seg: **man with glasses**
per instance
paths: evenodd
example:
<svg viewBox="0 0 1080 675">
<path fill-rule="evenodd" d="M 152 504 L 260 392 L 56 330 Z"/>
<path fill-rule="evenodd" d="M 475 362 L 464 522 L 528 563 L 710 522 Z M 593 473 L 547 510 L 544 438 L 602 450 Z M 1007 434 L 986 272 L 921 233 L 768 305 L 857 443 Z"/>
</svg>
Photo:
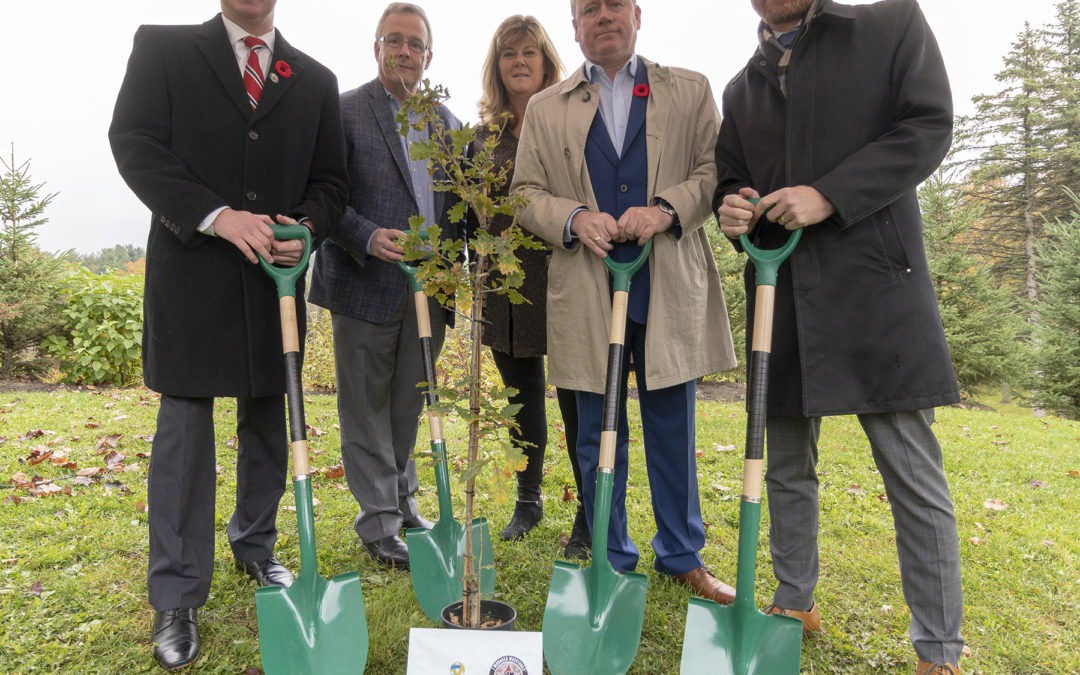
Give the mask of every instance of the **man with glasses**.
<svg viewBox="0 0 1080 675">
<path fill-rule="evenodd" d="M 404 254 L 399 242 L 411 216 L 422 215 L 426 224 L 436 223 L 451 237 L 456 233 L 446 214 L 453 201 L 446 192 L 434 191 L 426 160 L 410 160 L 408 145 L 427 139 L 431 129 L 413 130 L 403 139 L 394 119 L 403 101 L 413 94 L 431 59 L 431 29 L 424 10 L 415 4 L 393 2 L 386 8 L 378 24 L 374 49 L 379 77 L 341 96 L 349 177 L 349 203 L 340 226 L 320 250 L 315 262 L 310 301 L 331 311 L 334 337 L 342 457 L 349 488 L 361 507 L 354 526 L 367 552 L 376 560 L 391 567 L 408 568 L 408 551 L 399 534 L 402 528 L 431 527 L 431 523 L 420 516 L 413 496 L 418 486 L 412 454 L 423 400 L 417 386 L 424 378 L 412 297 L 405 277 L 395 264 Z M 431 327 L 436 356 L 441 349 L 449 312 L 430 300 Z M 460 121 L 442 105 L 438 111 L 446 128 L 460 128 Z"/>
</svg>

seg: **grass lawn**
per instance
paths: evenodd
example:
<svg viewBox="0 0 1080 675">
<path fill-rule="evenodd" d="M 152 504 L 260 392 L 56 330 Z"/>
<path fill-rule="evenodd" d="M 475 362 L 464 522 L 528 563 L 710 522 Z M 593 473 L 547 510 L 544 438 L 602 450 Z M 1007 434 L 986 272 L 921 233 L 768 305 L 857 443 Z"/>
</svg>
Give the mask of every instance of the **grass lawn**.
<svg viewBox="0 0 1080 675">
<path fill-rule="evenodd" d="M 146 470 L 157 405 L 152 393 L 132 389 L 0 394 L 0 672 L 129 673 L 156 672 L 147 638 L 151 616 L 145 585 L 147 547 Z M 962 664 L 966 673 L 1080 673 L 1080 423 L 1034 416 L 1027 409 L 1004 407 L 996 411 L 940 409 L 935 427 L 943 444 L 960 528 L 966 608 L 963 632 L 972 653 Z M 821 439 L 821 579 L 816 596 L 824 618 L 824 631 L 804 642 L 803 669 L 806 673 L 913 673 L 915 659 L 906 637 L 909 616 L 901 592 L 890 513 L 865 440 L 854 418 L 826 419 Z M 342 479 L 319 475 L 314 479 L 320 572 L 327 577 L 360 568 L 370 633 L 368 674 L 404 673 L 410 627 L 431 627 L 413 599 L 408 574 L 381 569 L 364 554 L 351 527 L 356 507 Z M 224 530 L 234 495 L 233 402 L 222 399 L 216 409 L 219 455 L 216 572 L 209 600 L 201 615 L 203 650 L 197 673 L 257 673 L 260 663 L 252 585 L 234 569 Z M 574 504 L 562 500 L 563 486 L 573 482 L 552 400 L 552 434 L 545 469 L 545 520 L 523 543 L 495 544 L 498 594 L 518 608 L 520 630 L 539 630 L 552 566 L 571 524 Z M 704 519 L 709 524 L 705 560 L 720 578 L 733 582 L 744 414 L 739 404 L 700 402 L 698 409 L 699 472 Z M 631 473 L 628 500 L 632 534 L 643 554 L 638 571 L 649 571 L 649 592 L 641 646 L 632 673 L 667 674 L 678 672 L 688 592 L 651 571 L 653 523 L 637 417 L 631 413 Z M 312 432 L 313 466 L 323 470 L 339 463 L 335 399 L 310 395 L 307 410 Z M 282 509 L 278 554 L 294 571 L 299 567 L 294 514 Z M 761 605 L 767 604 L 773 588 L 764 522 L 760 544 L 756 594 Z M 496 533 L 508 520 L 512 502 L 489 500 L 481 506 Z M 433 518 L 436 505 L 431 468 L 421 470 L 422 512 Z M 450 423 L 447 437 L 451 453 L 464 451 L 461 425 Z M 38 476 L 54 481 L 37 485 L 38 497 L 20 485 Z M 77 471 L 102 467 L 97 477 L 79 476 Z M 33 452 L 53 455 L 31 466 Z M 291 509 L 291 488 L 282 505 Z"/>
</svg>

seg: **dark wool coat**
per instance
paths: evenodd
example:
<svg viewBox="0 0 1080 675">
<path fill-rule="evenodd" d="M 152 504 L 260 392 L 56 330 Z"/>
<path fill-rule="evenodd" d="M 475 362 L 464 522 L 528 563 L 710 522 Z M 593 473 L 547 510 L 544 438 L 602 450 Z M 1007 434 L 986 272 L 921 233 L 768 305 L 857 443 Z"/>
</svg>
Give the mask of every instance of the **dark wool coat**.
<svg viewBox="0 0 1080 675">
<path fill-rule="evenodd" d="M 525 303 L 513 304 L 503 295 L 489 294 L 485 297 L 484 318 L 489 322 L 484 328 L 483 343 L 497 350 L 519 358 L 543 356 L 546 352 L 546 311 L 547 269 L 551 255 L 551 249 L 547 247 L 541 250 L 521 249 L 517 253 L 524 271 L 524 281 L 519 291 L 526 299 Z M 499 167 L 510 165 L 511 170 L 506 184 L 492 195 L 496 197 L 506 195 L 513 176 L 513 165 L 519 141 L 507 130 L 501 134 L 494 153 L 495 164 Z M 491 231 L 496 236 L 509 228 L 512 221 L 509 216 L 500 214 L 493 217 Z M 483 137 L 482 133 L 473 144 L 482 145 Z"/>
<path fill-rule="evenodd" d="M 152 213 L 147 250 L 143 342 L 145 385 L 162 393 L 181 397 L 260 396 L 283 393 L 285 388 L 278 303 L 274 284 L 260 267 L 249 263 L 232 243 L 196 231 L 204 218 L 219 207 L 313 220 L 320 238 L 339 222 L 345 204 L 346 176 L 337 84 L 332 72 L 290 45 L 278 32 L 271 63 L 285 62 L 292 68 L 290 77 L 267 78 L 257 110 L 251 110 L 234 53 L 220 15 L 199 26 L 144 26 L 137 30 L 127 72 L 116 103 L 109 138 L 121 176 Z M 304 318 L 301 284 L 298 317 Z"/>
<path fill-rule="evenodd" d="M 809 228 L 779 277 L 770 382 L 769 415 L 808 416 L 921 409 L 957 402 L 959 392 L 927 267 L 916 187 L 939 165 L 951 143 L 953 102 L 939 48 L 915 0 L 888 0 L 871 5 L 847 6 L 827 0 L 793 45 L 788 77 L 789 98 L 782 96 L 776 75 L 779 52 L 760 46 L 747 66 L 728 85 L 723 96 L 723 119 L 716 150 L 719 180 L 713 209 L 729 194 L 749 185 L 763 196 L 786 186 L 811 185 L 832 202 L 838 213 Z M 775 247 L 787 237 L 780 227 L 769 224 L 756 233 L 758 246 Z M 753 321 L 753 276 L 748 269 L 749 324 Z"/>
</svg>

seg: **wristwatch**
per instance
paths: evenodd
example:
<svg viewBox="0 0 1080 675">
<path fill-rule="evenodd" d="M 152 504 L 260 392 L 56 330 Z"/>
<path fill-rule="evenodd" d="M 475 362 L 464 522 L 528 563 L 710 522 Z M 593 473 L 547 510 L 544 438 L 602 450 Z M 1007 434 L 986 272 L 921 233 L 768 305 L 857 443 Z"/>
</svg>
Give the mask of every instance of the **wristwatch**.
<svg viewBox="0 0 1080 675">
<path fill-rule="evenodd" d="M 657 199 L 655 206 L 662 212 L 668 215 L 672 218 L 672 225 L 678 224 L 679 220 L 677 212 L 675 210 L 669 203 L 662 199 Z"/>
</svg>

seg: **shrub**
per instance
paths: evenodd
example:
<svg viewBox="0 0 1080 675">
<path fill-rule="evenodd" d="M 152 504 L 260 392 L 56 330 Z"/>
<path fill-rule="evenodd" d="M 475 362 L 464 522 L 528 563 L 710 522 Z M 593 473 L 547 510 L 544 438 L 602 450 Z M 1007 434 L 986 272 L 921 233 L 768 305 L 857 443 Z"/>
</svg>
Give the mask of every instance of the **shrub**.
<svg viewBox="0 0 1080 675">
<path fill-rule="evenodd" d="M 1041 272 L 1041 286 L 1038 329 L 1039 347 L 1037 360 L 1040 378 L 1037 386 L 1036 399 L 1039 404 L 1059 414 L 1080 420 L 1080 304 L 1077 300 L 1080 296 L 1080 207 L 1068 222 L 1058 221 L 1045 225 L 1050 239 L 1038 247 Z"/>
<path fill-rule="evenodd" d="M 58 359 L 62 381 L 70 383 L 127 385 L 135 383 L 141 375 L 142 302 L 144 278 L 142 274 L 115 271 L 97 275 L 75 264 L 61 283 L 61 294 L 66 306 L 60 313 L 63 325 L 61 334 L 48 336 L 44 344 L 45 349 Z"/>
</svg>

